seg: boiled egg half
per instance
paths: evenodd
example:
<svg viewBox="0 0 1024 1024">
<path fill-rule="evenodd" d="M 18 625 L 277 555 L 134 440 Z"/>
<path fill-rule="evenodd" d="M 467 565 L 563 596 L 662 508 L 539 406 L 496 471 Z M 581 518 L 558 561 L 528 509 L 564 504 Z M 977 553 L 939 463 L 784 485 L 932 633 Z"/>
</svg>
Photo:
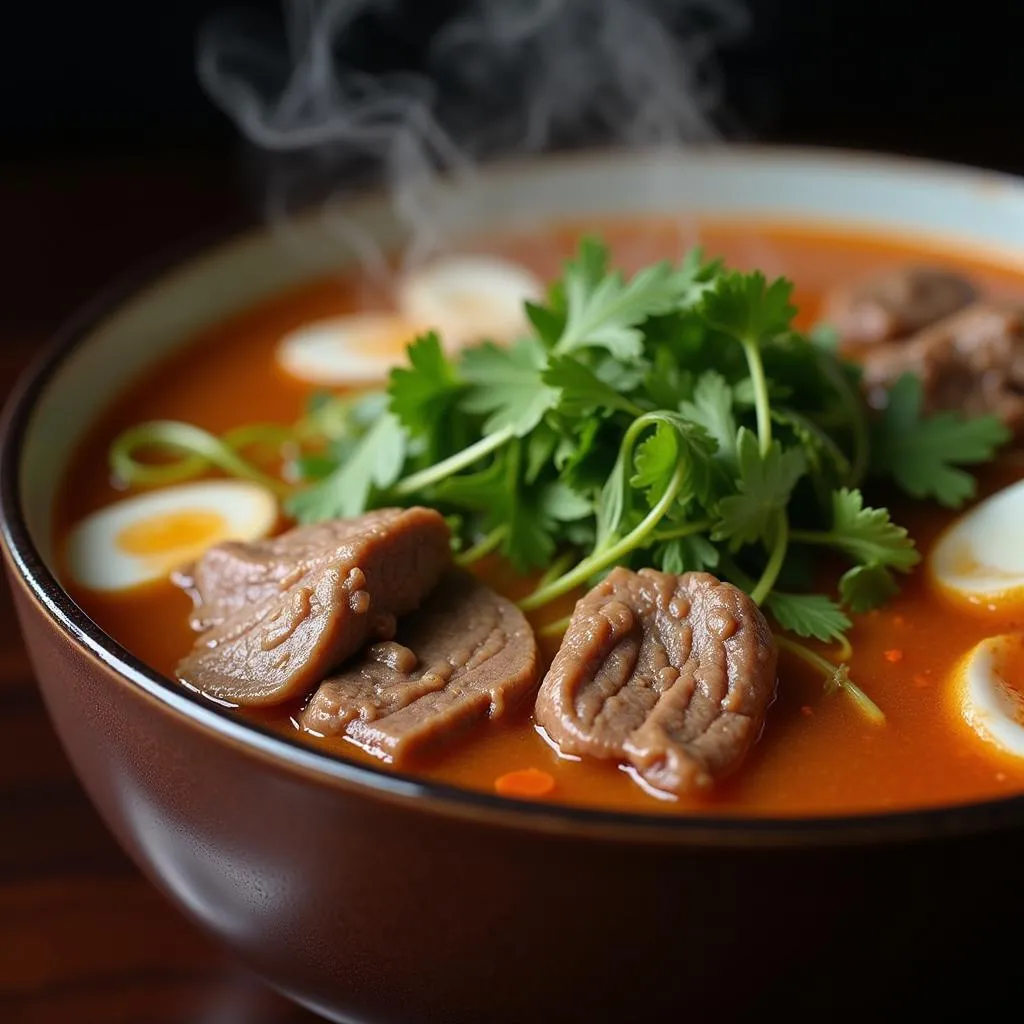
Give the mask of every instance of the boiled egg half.
<svg viewBox="0 0 1024 1024">
<path fill-rule="evenodd" d="M 276 358 L 279 366 L 289 375 L 305 382 L 327 386 L 340 386 L 378 383 L 386 379 L 391 368 L 404 360 L 406 346 L 420 333 L 415 325 L 398 316 L 385 313 L 364 313 L 323 319 L 302 326 L 286 334 L 277 345 Z"/>
<path fill-rule="evenodd" d="M 454 255 L 436 259 L 404 275 L 397 286 L 397 304 L 402 315 L 408 320 L 438 331 L 446 350 L 454 350 L 485 339 L 503 344 L 512 341 L 528 327 L 524 304 L 528 300 L 537 302 L 544 294 L 544 284 L 530 271 L 522 266 L 495 256 L 481 255 Z"/>
<path fill-rule="evenodd" d="M 962 663 L 956 683 L 957 704 L 962 717 L 980 738 L 1001 748 L 1005 752 L 1024 759 L 1024 634 L 1015 633 L 991 637 L 977 644 Z"/>
<path fill-rule="evenodd" d="M 88 515 L 75 526 L 69 535 L 66 553 L 67 570 L 78 585 L 97 591 L 120 591 L 169 576 L 171 572 L 200 556 L 208 547 L 226 540 L 252 541 L 269 535 L 278 520 L 278 505 L 272 492 L 252 482 L 235 480 L 209 480 L 164 488 L 126 498 Z"/>
<path fill-rule="evenodd" d="M 418 335 L 435 329 L 448 352 L 485 339 L 507 344 L 527 328 L 524 302 L 541 298 L 544 284 L 523 266 L 492 256 L 463 255 L 440 258 L 402 275 L 396 286 L 397 313 L 368 312 L 321 319 L 289 331 L 279 342 L 275 353 L 278 364 L 285 373 L 304 382 L 327 386 L 356 386 L 384 381 L 392 367 L 404 361 L 406 347 Z"/>
<path fill-rule="evenodd" d="M 940 590 L 953 599 L 985 607 L 1016 601 L 1024 602 L 1024 480 L 996 493 L 959 518 L 942 535 L 927 556 L 931 578 Z"/>
</svg>

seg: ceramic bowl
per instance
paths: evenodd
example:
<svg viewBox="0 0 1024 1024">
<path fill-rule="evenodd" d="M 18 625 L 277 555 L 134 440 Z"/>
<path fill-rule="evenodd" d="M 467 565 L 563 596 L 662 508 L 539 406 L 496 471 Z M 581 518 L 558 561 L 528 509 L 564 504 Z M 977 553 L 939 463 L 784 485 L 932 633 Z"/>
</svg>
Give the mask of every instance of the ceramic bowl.
<svg viewBox="0 0 1024 1024">
<path fill-rule="evenodd" d="M 253 230 L 196 253 L 128 291 L 119 290 L 74 322 L 26 377 L 7 408 L 0 475 L 4 557 L 26 643 L 55 728 L 90 798 L 133 860 L 178 906 L 279 990 L 336 1021 L 423 1022 L 631 1021 L 670 1011 L 681 1020 L 736 1020 L 778 1008 L 819 1013 L 916 1001 L 940 971 L 964 984 L 946 989 L 944 1008 L 988 1006 L 985 978 L 1013 977 L 1016 945 L 1003 937 L 1001 923 L 1024 919 L 1019 867 L 1024 861 L 1024 799 L 867 817 L 794 820 L 649 817 L 525 804 L 417 781 L 299 747 L 196 698 L 135 659 L 89 620 L 61 588 L 53 573 L 50 506 L 75 441 L 115 394 L 204 325 L 353 259 L 352 237 L 400 246 L 403 234 L 384 199 L 369 197 L 344 208 L 349 230 L 341 236 L 317 214 L 296 218 L 285 231 Z M 1008 177 L 900 160 L 822 152 L 732 149 L 591 154 L 496 168 L 481 174 L 470 228 L 485 232 L 519 223 L 524 209 L 537 218 L 688 212 L 812 221 L 931 237 L 1024 265 L 1024 185 Z"/>
</svg>

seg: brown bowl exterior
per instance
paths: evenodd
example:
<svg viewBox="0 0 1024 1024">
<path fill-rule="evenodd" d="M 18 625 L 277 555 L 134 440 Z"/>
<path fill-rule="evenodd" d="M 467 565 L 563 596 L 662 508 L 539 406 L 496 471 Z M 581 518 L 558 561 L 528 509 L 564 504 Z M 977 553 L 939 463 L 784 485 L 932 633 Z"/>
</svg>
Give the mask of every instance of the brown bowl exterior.
<svg viewBox="0 0 1024 1024">
<path fill-rule="evenodd" d="M 1000 920 L 1021 921 L 1022 830 L 877 844 L 766 842 L 752 829 L 748 844 L 728 832 L 684 843 L 605 827 L 599 836 L 585 830 L 518 826 L 314 775 L 221 734 L 125 679 L 57 625 L 8 562 L 18 615 L 53 722 L 78 775 L 107 824 L 141 869 L 178 905 L 281 991 L 339 1021 L 410 1022 L 632 1020 L 676 1006 L 692 1019 L 734 1020 L 784 1001 L 794 1011 L 843 994 L 843 1006 L 919 997 L 919 987 L 945 970 L 970 979 L 971 1007 L 986 997 L 972 966 L 994 980 L 1011 978 L 1016 946 L 995 929 Z"/>
</svg>

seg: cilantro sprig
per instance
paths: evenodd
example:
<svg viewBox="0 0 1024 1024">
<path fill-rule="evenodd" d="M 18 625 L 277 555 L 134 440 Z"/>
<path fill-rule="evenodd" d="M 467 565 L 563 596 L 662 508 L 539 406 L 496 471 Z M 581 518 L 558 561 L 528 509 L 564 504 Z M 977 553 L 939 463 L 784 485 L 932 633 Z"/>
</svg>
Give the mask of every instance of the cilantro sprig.
<svg viewBox="0 0 1024 1024">
<path fill-rule="evenodd" d="M 892 386 L 884 415 L 875 425 L 872 449 L 875 470 L 894 479 L 903 491 L 917 499 L 933 499 L 946 508 L 956 508 L 975 495 L 975 479 L 960 466 L 990 462 L 994 450 L 1008 440 L 1010 435 L 1006 426 L 994 417 L 985 416 L 967 420 L 952 412 L 941 412 L 927 417 L 922 415 L 923 388 L 920 379 L 906 373 Z"/>
<path fill-rule="evenodd" d="M 452 524 L 457 557 L 466 564 L 496 549 L 521 572 L 536 572 L 540 582 L 520 603 L 530 611 L 599 578 L 614 565 L 649 566 L 673 572 L 705 568 L 747 590 L 776 622 L 782 646 L 814 665 L 874 719 L 882 713 L 837 665 L 794 637 L 847 647 L 852 616 L 885 603 L 920 559 L 912 540 L 884 508 L 869 506 L 861 488 L 884 479 L 912 497 L 955 509 L 975 493 L 968 467 L 991 460 L 1008 432 L 991 416 L 967 420 L 953 413 L 923 414 L 920 381 L 906 376 L 895 385 L 882 415 L 869 410 L 858 386 L 858 372 L 820 330 L 808 338 L 793 328 L 792 284 L 730 269 L 694 250 L 678 265 L 658 263 L 630 277 L 610 268 L 607 248 L 596 239 L 586 239 L 541 303 L 526 305 L 530 329 L 506 347 L 487 340 L 450 355 L 433 332 L 417 338 L 381 393 L 316 399 L 293 440 L 301 453 L 288 464 L 299 485 L 286 501 L 286 511 L 303 522 L 353 515 L 383 504 L 424 504 L 438 508 Z M 181 472 L 201 472 L 212 463 L 230 470 L 233 457 L 204 452 L 187 454 Z M 809 570 L 825 551 L 838 567 L 825 585 Z M 119 468 L 140 466 L 122 444 L 116 448 Z M 146 445 L 145 424 L 133 431 L 130 448 Z"/>
</svg>

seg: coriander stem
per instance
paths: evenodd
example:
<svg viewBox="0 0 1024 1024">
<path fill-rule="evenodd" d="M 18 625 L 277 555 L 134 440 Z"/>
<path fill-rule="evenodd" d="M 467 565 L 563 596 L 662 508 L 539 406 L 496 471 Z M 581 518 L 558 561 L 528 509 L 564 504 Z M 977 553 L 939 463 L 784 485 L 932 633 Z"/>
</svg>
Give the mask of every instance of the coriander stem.
<svg viewBox="0 0 1024 1024">
<path fill-rule="evenodd" d="M 837 656 L 840 662 L 848 662 L 852 656 L 853 652 L 852 646 L 848 638 L 844 634 L 835 639 L 839 650 Z"/>
<path fill-rule="evenodd" d="M 817 545 L 832 546 L 835 542 L 833 534 L 829 531 L 793 530 L 790 534 L 790 540 L 795 543 L 801 543 L 813 545 Z"/>
<path fill-rule="evenodd" d="M 391 490 L 397 496 L 408 496 L 433 485 L 469 466 L 502 446 L 514 437 L 514 432 L 511 427 L 489 435 L 442 461 L 401 479 Z"/>
<path fill-rule="evenodd" d="M 886 720 L 884 712 L 859 686 L 847 676 L 840 681 L 841 688 L 855 703 L 860 711 L 874 724 L 883 725 Z"/>
<path fill-rule="evenodd" d="M 639 407 L 628 399 L 621 395 L 615 407 L 631 416 L 635 419 L 642 417 L 648 411 Z"/>
<path fill-rule="evenodd" d="M 805 646 L 775 633 L 775 641 L 779 648 L 799 658 L 820 672 L 835 685 L 845 692 L 856 704 L 865 717 L 875 724 L 884 724 L 885 716 L 881 709 L 846 674 L 843 666 L 836 665 Z"/>
<path fill-rule="evenodd" d="M 759 607 L 771 591 L 777 580 L 785 559 L 789 541 L 788 518 L 784 512 L 779 512 L 776 517 L 775 536 L 768 562 L 759 581 L 751 592 L 751 598 Z"/>
<path fill-rule="evenodd" d="M 509 529 L 508 524 L 501 524 L 493 529 L 478 542 L 474 545 L 454 558 L 456 564 L 463 567 L 471 565 L 495 549 L 507 536 Z"/>
<path fill-rule="evenodd" d="M 536 590 L 518 603 L 523 612 L 534 610 L 584 583 L 593 575 L 613 565 L 621 558 L 644 543 L 671 506 L 683 486 L 685 475 L 685 467 L 681 462 L 677 467 L 665 491 L 640 524 L 618 542 L 603 550 L 596 552 L 578 564 L 574 569 Z"/>
<path fill-rule="evenodd" d="M 656 532 L 652 539 L 656 542 L 660 542 L 683 538 L 708 531 L 712 528 L 713 524 L 711 520 L 702 520 L 697 522 L 685 524 L 678 527 Z"/>
<path fill-rule="evenodd" d="M 619 454 L 612 472 L 613 476 L 618 475 L 621 480 L 628 479 L 627 470 L 639 437 L 648 427 L 662 423 L 673 425 L 672 414 L 661 411 L 652 411 L 634 420 L 626 430 L 619 448 Z M 599 510 L 597 526 L 597 543 L 593 555 L 607 545 L 610 537 L 614 536 L 618 523 L 603 523 Z"/>
<path fill-rule="evenodd" d="M 567 551 L 557 558 L 543 575 L 538 582 L 538 587 L 544 586 L 556 579 L 569 569 L 575 559 L 575 554 L 571 551 Z"/>
<path fill-rule="evenodd" d="M 766 378 L 759 348 L 756 341 L 741 339 L 751 379 L 753 383 L 758 436 L 761 455 L 767 454 L 772 441 L 772 425 Z"/>
</svg>

